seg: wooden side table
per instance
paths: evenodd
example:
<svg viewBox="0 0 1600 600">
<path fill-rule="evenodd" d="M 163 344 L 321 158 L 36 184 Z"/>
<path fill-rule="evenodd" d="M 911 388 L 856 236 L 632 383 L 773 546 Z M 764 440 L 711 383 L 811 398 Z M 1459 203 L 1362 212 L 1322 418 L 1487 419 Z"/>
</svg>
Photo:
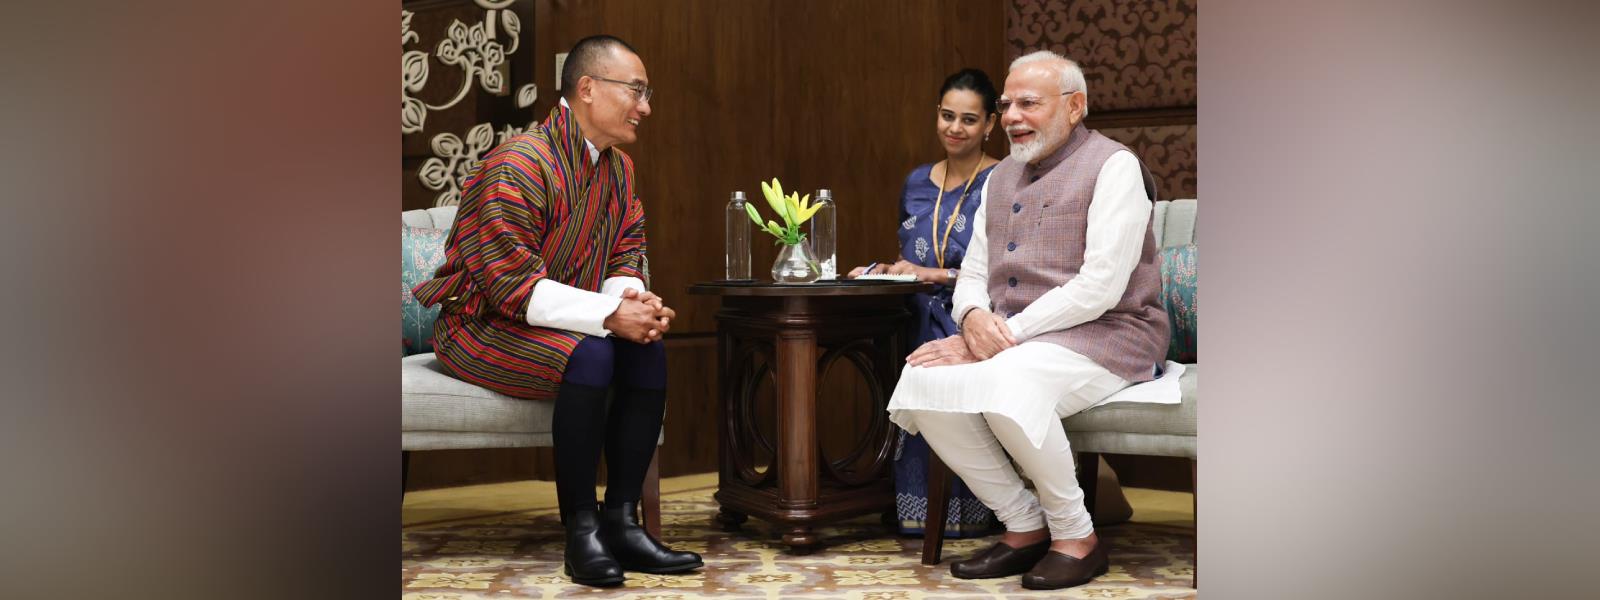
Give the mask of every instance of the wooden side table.
<svg viewBox="0 0 1600 600">
<path fill-rule="evenodd" d="M 791 284 L 716 282 L 691 285 L 690 294 L 721 296 L 721 308 L 717 314 L 719 403 L 719 485 L 714 497 L 722 507 L 717 518 L 727 529 L 735 529 L 751 515 L 783 527 L 783 541 L 796 553 L 812 552 L 819 542 L 815 529 L 818 525 L 895 507 L 890 466 L 896 431 L 884 409 L 910 350 L 905 295 L 935 290 L 933 283 L 874 282 Z M 817 398 L 817 381 L 840 360 L 851 362 L 864 378 L 876 409 L 865 431 L 845 457 L 826 457 L 818 441 L 817 412 L 829 408 L 829 398 Z M 756 425 L 755 395 L 759 381 L 772 374 L 777 392 L 775 445 Z M 765 471 L 757 471 L 755 451 L 758 447 L 774 458 Z"/>
</svg>

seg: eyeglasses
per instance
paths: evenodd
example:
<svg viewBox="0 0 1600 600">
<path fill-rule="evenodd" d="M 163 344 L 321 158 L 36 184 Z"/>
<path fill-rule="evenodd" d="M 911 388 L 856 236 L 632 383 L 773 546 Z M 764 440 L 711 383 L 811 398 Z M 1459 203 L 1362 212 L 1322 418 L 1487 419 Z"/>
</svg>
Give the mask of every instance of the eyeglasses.
<svg viewBox="0 0 1600 600">
<path fill-rule="evenodd" d="M 997 113 L 1004 115 L 1014 102 L 1020 110 L 1025 113 L 1030 113 L 1035 111 L 1044 103 L 1043 98 L 1035 96 L 1027 96 L 1016 99 L 1002 98 L 996 102 Z M 1058 96 L 1076 93 L 1075 91 L 1069 91 L 1058 94 Z"/>
<path fill-rule="evenodd" d="M 613 83 L 625 86 L 632 92 L 637 102 L 647 102 L 651 99 L 653 90 L 648 86 L 641 83 L 613 79 L 592 75 L 587 76 L 591 78 L 600 81 Z"/>
</svg>

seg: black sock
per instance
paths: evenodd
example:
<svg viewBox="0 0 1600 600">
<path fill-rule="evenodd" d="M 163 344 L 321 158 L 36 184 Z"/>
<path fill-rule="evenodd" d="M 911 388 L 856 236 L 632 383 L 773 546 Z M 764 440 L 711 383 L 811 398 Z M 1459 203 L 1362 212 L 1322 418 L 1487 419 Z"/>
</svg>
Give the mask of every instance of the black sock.
<svg viewBox="0 0 1600 600">
<path fill-rule="evenodd" d="M 553 437 L 555 452 L 557 489 L 559 505 L 563 516 L 579 509 L 594 509 L 596 501 L 595 490 L 596 472 L 606 429 L 606 388 L 564 382 L 559 389 L 553 419 Z"/>
<path fill-rule="evenodd" d="M 657 441 L 661 433 L 666 397 L 665 389 L 644 389 L 618 385 L 608 419 L 605 440 L 608 477 L 605 499 L 607 507 L 624 502 L 639 502 L 646 472 L 657 448 Z"/>
</svg>

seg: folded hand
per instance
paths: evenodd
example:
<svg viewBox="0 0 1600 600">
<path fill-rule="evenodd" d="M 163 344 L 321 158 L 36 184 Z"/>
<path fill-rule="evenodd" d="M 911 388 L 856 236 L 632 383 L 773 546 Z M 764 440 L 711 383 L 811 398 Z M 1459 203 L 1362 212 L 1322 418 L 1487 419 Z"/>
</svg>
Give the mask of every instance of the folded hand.
<svg viewBox="0 0 1600 600">
<path fill-rule="evenodd" d="M 625 288 L 622 295 L 623 299 L 636 299 L 649 305 L 656 310 L 661 310 L 664 306 L 664 300 L 652 292 L 648 291 L 642 291 L 631 288 Z"/>
<path fill-rule="evenodd" d="M 910 354 L 907 359 L 907 363 L 913 366 L 927 367 L 966 364 L 976 362 L 980 360 L 969 351 L 967 343 L 963 340 L 961 334 L 937 340 L 927 342 Z"/>
<path fill-rule="evenodd" d="M 998 315 L 981 308 L 970 310 L 963 319 L 962 330 L 969 351 L 980 360 L 987 360 L 1002 351 L 1016 345 L 1010 329 L 1005 320 Z"/>
<path fill-rule="evenodd" d="M 629 289 L 624 290 L 622 296 L 623 300 L 614 313 L 606 319 L 604 326 L 619 337 L 641 344 L 656 342 L 670 329 L 671 321 L 676 315 L 675 310 L 665 306 L 664 300 L 652 292 Z"/>
</svg>

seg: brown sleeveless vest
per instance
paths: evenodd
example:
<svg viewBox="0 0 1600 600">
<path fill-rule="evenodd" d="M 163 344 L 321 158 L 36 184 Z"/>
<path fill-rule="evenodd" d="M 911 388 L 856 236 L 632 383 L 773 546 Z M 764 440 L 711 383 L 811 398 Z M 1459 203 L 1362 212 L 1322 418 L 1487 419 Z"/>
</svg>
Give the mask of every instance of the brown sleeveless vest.
<svg viewBox="0 0 1600 600">
<path fill-rule="evenodd" d="M 1088 212 L 1098 174 L 1111 155 L 1127 147 L 1079 124 L 1062 147 L 1032 166 L 1007 158 L 992 171 L 985 203 L 988 244 L 988 289 L 995 311 L 1003 316 L 1015 315 L 1048 291 L 1071 280 L 1083 266 Z M 1140 257 L 1119 303 L 1096 319 L 1064 330 L 1049 332 L 1028 340 L 1055 343 L 1085 356 L 1120 377 L 1136 384 L 1153 378 L 1153 368 L 1164 360 L 1170 337 L 1168 318 L 1160 302 L 1161 281 L 1153 229 L 1147 225 Z M 1155 192 L 1153 179 L 1141 163 L 1147 196 L 1154 202 Z"/>
</svg>

